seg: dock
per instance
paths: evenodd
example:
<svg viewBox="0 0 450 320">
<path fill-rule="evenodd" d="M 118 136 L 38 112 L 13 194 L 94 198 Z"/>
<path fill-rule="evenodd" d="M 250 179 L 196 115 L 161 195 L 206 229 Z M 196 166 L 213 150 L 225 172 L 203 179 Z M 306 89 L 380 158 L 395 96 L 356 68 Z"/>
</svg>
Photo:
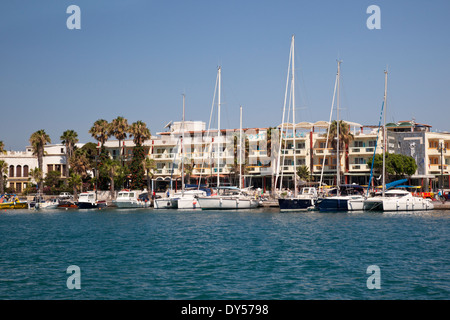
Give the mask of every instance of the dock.
<svg viewBox="0 0 450 320">
<path fill-rule="evenodd" d="M 450 201 L 445 201 L 447 202 L 443 203 L 439 201 L 433 201 L 434 209 L 437 210 L 450 210 Z"/>
</svg>

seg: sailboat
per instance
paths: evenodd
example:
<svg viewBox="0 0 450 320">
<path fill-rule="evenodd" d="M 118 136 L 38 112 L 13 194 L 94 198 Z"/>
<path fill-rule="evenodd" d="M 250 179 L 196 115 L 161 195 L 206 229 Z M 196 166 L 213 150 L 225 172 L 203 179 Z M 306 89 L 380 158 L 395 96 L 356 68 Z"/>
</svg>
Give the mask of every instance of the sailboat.
<svg viewBox="0 0 450 320">
<path fill-rule="evenodd" d="M 295 56 L 294 52 L 295 48 L 295 37 L 293 34 L 291 41 L 290 55 L 286 85 L 286 89 L 284 102 L 283 115 L 279 146 L 281 152 L 282 145 L 281 141 L 284 129 L 284 117 L 290 76 L 290 100 L 292 103 L 292 119 L 293 123 L 292 125 L 294 152 L 293 151 L 294 158 L 294 197 L 290 198 L 278 198 L 278 202 L 280 211 L 305 211 L 314 207 L 315 202 L 317 199 L 317 190 L 313 187 L 303 187 L 299 195 L 297 191 L 297 171 L 296 148 L 297 148 L 296 139 L 295 104 Z M 277 167 L 279 168 L 280 159 L 278 161 Z M 278 176 L 279 169 L 277 170 L 277 178 Z M 278 155 L 282 155 L 280 151 Z"/>
<path fill-rule="evenodd" d="M 185 135 L 184 137 L 185 129 L 185 95 L 183 94 L 183 105 L 182 128 L 182 135 L 181 146 L 182 150 L 181 169 L 181 177 L 182 185 L 181 192 L 175 193 L 171 200 L 172 206 L 181 209 L 199 209 L 200 205 L 196 199 L 200 196 L 206 196 L 207 192 L 198 188 L 193 188 L 186 190 L 184 179 L 184 166 L 185 150 L 184 143 Z"/>
<path fill-rule="evenodd" d="M 340 132 L 339 134 L 340 126 L 339 116 L 340 100 L 340 66 L 342 61 L 338 60 L 337 63 L 338 63 L 336 79 L 337 89 L 337 115 L 336 119 L 337 135 L 336 168 L 337 168 L 335 196 L 331 196 L 317 199 L 316 206 L 320 211 L 346 211 L 358 209 L 362 206 L 362 201 L 364 198 L 362 194 L 362 187 L 353 184 L 347 185 L 341 185 L 340 180 L 340 139 Z M 357 205 L 357 208 L 356 208 L 351 205 Z"/>
<path fill-rule="evenodd" d="M 412 193 L 406 190 L 396 189 L 388 190 L 392 186 L 398 185 L 406 181 L 406 179 L 396 181 L 386 184 L 385 179 L 386 174 L 385 164 L 387 141 L 386 119 L 387 95 L 387 78 L 388 72 L 385 70 L 385 79 L 384 100 L 383 104 L 384 108 L 383 142 L 383 157 L 382 180 L 382 191 L 381 196 L 374 196 L 363 201 L 363 210 L 368 211 L 413 211 L 432 210 L 434 206 L 431 200 L 413 196 Z"/>
<path fill-rule="evenodd" d="M 203 196 L 198 197 L 198 202 L 202 210 L 217 209 L 246 209 L 258 207 L 259 201 L 246 193 L 243 189 L 236 187 L 224 186 L 220 186 L 219 172 L 220 164 L 220 148 L 221 134 L 220 130 L 221 96 L 221 68 L 219 65 L 217 74 L 218 84 L 218 119 L 217 142 L 216 152 L 217 154 L 217 195 Z M 241 139 L 242 137 L 242 127 L 241 129 Z M 241 120 L 242 118 L 242 111 L 241 113 Z"/>
</svg>

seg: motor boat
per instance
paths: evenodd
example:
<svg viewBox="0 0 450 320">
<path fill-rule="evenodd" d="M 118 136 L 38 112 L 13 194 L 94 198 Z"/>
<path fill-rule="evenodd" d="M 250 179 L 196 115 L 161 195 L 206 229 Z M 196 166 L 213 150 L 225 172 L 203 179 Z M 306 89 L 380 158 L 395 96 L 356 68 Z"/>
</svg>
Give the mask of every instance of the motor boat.
<svg viewBox="0 0 450 320">
<path fill-rule="evenodd" d="M 119 208 L 144 208 L 149 207 L 151 202 L 149 200 L 147 192 L 140 192 L 142 191 L 124 189 L 124 190 L 119 191 L 117 198 L 111 202 Z"/>
<path fill-rule="evenodd" d="M 96 199 L 96 194 L 93 190 L 88 192 L 83 192 L 79 195 L 77 204 L 79 209 L 99 209 L 103 208 L 107 206 L 107 204 L 105 200 L 99 201 Z"/>
</svg>

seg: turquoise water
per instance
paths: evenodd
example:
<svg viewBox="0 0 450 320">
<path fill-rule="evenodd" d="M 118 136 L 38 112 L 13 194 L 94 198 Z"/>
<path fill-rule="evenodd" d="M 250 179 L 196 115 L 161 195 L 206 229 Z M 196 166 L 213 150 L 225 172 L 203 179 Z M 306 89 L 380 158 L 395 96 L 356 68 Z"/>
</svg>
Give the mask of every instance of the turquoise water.
<svg viewBox="0 0 450 320">
<path fill-rule="evenodd" d="M 450 211 L 436 211 L 420 213 L 281 213 L 276 209 L 261 209 L 245 211 L 178 211 L 143 209 L 125 209 L 49 211 L 10 210 L 0 212 L 0 299 L 118 299 L 177 300 L 200 299 L 235 300 L 374 299 L 450 299 L 450 260 L 449 256 L 450 236 Z M 369 289 L 367 268 L 373 264 L 379 267 L 380 289 Z M 70 265 L 78 265 L 80 289 L 68 289 L 66 280 L 72 275 L 66 271 Z"/>
</svg>

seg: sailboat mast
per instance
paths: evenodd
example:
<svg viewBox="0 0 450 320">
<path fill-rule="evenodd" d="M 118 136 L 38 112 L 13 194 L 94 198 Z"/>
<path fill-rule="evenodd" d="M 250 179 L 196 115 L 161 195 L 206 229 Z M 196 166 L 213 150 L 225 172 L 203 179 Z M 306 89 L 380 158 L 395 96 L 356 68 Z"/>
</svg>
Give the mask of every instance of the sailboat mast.
<svg viewBox="0 0 450 320">
<path fill-rule="evenodd" d="M 338 80 L 337 85 L 337 119 L 336 123 L 337 129 L 337 159 L 336 163 L 337 173 L 337 195 L 340 195 L 340 127 L 339 118 L 340 98 L 340 65 L 342 61 L 338 60 L 338 64 L 337 77 Z"/>
<path fill-rule="evenodd" d="M 239 187 L 241 190 L 243 186 L 242 183 L 242 132 L 243 134 L 242 129 L 242 106 L 240 106 L 240 133 L 239 138 L 240 136 L 239 143 Z"/>
<path fill-rule="evenodd" d="M 383 158 L 382 179 L 382 196 L 385 196 L 386 187 L 385 186 L 386 181 L 385 180 L 385 162 L 387 143 L 387 139 L 386 120 L 387 100 L 387 77 L 388 73 L 386 69 L 385 72 L 385 79 L 384 100 L 384 115 L 383 136 Z"/>
<path fill-rule="evenodd" d="M 184 182 L 184 158 L 185 160 L 184 153 L 184 141 L 185 123 L 185 94 L 182 94 L 183 99 L 182 126 L 182 141 L 181 145 L 182 151 L 181 172 L 182 188 L 182 196 L 184 195 L 184 191 L 185 187 Z"/>
<path fill-rule="evenodd" d="M 217 151 L 216 149 L 217 157 L 217 187 L 219 187 L 220 183 L 219 170 L 220 172 L 220 154 L 219 150 L 220 130 L 220 124 L 221 104 L 221 68 L 219 65 L 218 70 L 218 123 L 217 142 Z"/>
<path fill-rule="evenodd" d="M 292 51 L 292 67 L 291 74 L 292 72 L 291 89 L 292 99 L 293 109 L 292 107 L 293 113 L 293 146 L 294 156 L 293 154 L 294 162 L 294 195 L 296 198 L 297 194 L 297 183 L 296 162 L 296 131 L 295 110 L 295 61 L 294 46 L 295 37 L 293 34 L 292 39 L 291 49 Z"/>
</svg>

